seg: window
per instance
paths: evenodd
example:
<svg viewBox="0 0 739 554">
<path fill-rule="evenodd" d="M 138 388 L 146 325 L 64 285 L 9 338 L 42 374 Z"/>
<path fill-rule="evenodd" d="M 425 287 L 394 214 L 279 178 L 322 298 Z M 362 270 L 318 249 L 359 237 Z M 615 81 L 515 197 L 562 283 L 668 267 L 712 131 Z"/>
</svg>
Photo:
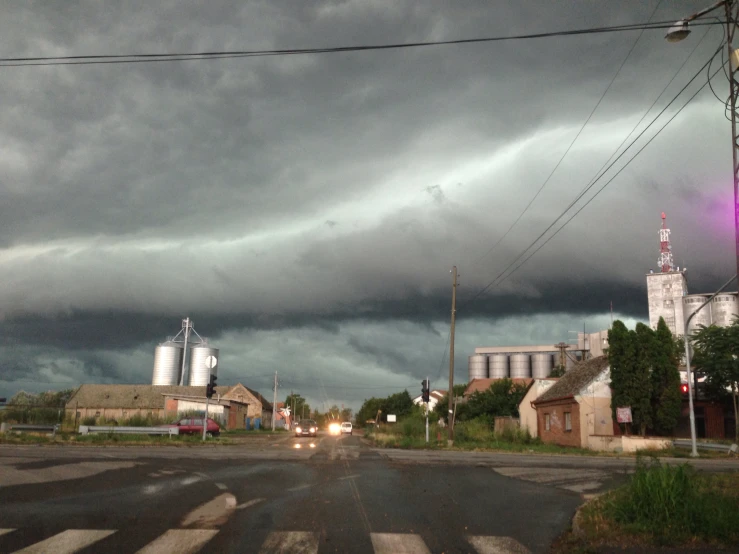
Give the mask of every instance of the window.
<svg viewBox="0 0 739 554">
<path fill-rule="evenodd" d="M 565 431 L 572 431 L 571 414 L 570 412 L 566 412 L 564 413 L 565 417 Z"/>
<path fill-rule="evenodd" d="M 544 414 L 545 424 L 545 430 L 549 431 L 551 427 L 550 426 L 550 414 L 546 413 Z"/>
</svg>

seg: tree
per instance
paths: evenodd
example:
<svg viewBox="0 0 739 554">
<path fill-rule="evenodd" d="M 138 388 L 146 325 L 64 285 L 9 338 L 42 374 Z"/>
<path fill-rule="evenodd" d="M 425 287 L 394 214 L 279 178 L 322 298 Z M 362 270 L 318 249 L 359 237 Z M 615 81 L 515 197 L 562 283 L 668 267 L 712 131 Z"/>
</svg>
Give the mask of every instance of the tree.
<svg viewBox="0 0 739 554">
<path fill-rule="evenodd" d="M 307 404 L 305 399 L 299 394 L 288 394 L 285 401 L 285 407 L 290 407 L 292 417 L 297 421 L 303 418 L 304 411 L 305 409 L 306 418 L 310 411 L 310 406 Z"/>
<path fill-rule="evenodd" d="M 558 378 L 564 376 L 566 372 L 565 366 L 560 365 L 556 365 L 552 370 L 549 375 L 549 377 Z"/>
<path fill-rule="evenodd" d="M 675 339 L 665 321 L 660 317 L 655 336 L 651 383 L 653 414 L 652 422 L 655 432 L 661 435 L 672 435 L 677 425 L 680 416 L 682 400 L 681 396 L 679 366 L 682 352 L 680 348 L 682 343 L 680 339 Z"/>
<path fill-rule="evenodd" d="M 636 326 L 635 331 L 630 333 L 630 337 L 634 342 L 635 355 L 633 372 L 631 376 L 632 382 L 632 399 L 631 403 L 633 424 L 638 430 L 640 435 L 645 436 L 647 428 L 652 426 L 653 419 L 652 398 L 652 373 L 656 347 L 656 341 L 655 332 L 648 326 L 640 322 Z"/>
<path fill-rule="evenodd" d="M 636 389 L 638 381 L 635 376 L 636 368 L 636 332 L 628 330 L 622 321 L 616 320 L 608 334 L 609 350 L 609 362 L 611 377 L 611 388 L 612 394 L 611 403 L 614 421 L 616 417 L 616 407 L 632 407 L 632 412 L 639 399 L 639 393 Z"/>
<path fill-rule="evenodd" d="M 713 325 L 709 327 L 701 326 L 698 332 L 693 335 L 694 354 L 693 361 L 698 371 L 705 377 L 706 391 L 709 395 L 721 399 L 730 394 L 733 406 L 735 419 L 735 440 L 739 443 L 739 319 L 730 326 L 726 327 L 720 327 Z"/>
<path fill-rule="evenodd" d="M 405 391 L 391 395 L 386 400 L 384 413 L 396 415 L 397 417 L 401 417 L 410 414 L 413 409 L 414 405 L 413 401 L 408 391 L 406 389 Z"/>
</svg>

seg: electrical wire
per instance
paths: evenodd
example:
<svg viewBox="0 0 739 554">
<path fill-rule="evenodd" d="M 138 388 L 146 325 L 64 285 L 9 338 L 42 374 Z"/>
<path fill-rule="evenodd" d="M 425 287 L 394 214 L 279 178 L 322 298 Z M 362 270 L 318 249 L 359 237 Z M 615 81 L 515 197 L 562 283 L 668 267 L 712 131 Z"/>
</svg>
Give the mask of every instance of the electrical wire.
<svg viewBox="0 0 739 554">
<path fill-rule="evenodd" d="M 465 306 L 477 299 L 491 287 L 498 284 L 509 277 L 501 279 L 519 260 L 545 236 L 547 232 L 553 228 L 567 213 L 605 174 L 644 134 L 680 96 L 704 70 L 723 46 L 722 44 L 719 48 L 711 57 L 659 113 L 641 132 L 617 158 L 598 176 L 591 182 L 549 226 L 501 272 L 472 298 L 464 303 Z M 643 149 L 643 148 L 619 170 L 619 174 Z M 699 89 L 702 90 L 708 84 L 706 83 Z M 677 113 L 685 107 L 683 106 Z M 721 70 L 720 68 L 714 75 Z M 649 144 L 653 138 L 646 144 Z M 524 262 L 530 258 L 530 255 Z"/>
<path fill-rule="evenodd" d="M 452 40 L 353 46 L 297 49 L 220 51 L 186 52 L 166 54 L 153 54 L 149 53 L 133 54 L 14 57 L 0 58 L 0 67 L 109 64 L 162 62 L 250 57 L 279 56 L 355 52 L 414 48 L 434 46 L 455 45 L 549 38 L 555 37 L 654 29 L 668 29 L 674 25 L 673 21 L 650 22 L 605 27 L 587 28 L 583 29 L 515 35 Z M 712 21 L 696 22 L 694 25 L 717 25 Z"/>
<path fill-rule="evenodd" d="M 561 165 L 603 101 L 618 76 L 644 34 L 645 28 L 642 28 L 637 38 L 634 42 L 604 91 L 586 119 L 556 164 L 537 191 L 528 203 L 523 210 L 505 232 L 484 255 L 479 258 L 478 261 L 488 257 L 505 239 L 516 226 L 539 196 Z M 657 4 L 649 17 L 649 22 L 656 12 L 660 5 L 662 0 L 660 0 Z"/>
</svg>

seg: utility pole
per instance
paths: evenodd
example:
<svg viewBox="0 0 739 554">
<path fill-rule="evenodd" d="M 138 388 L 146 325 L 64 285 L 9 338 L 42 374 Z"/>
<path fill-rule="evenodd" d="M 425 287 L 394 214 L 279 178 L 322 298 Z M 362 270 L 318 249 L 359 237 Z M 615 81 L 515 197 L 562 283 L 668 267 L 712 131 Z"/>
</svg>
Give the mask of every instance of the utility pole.
<svg viewBox="0 0 739 554">
<path fill-rule="evenodd" d="M 203 432 L 202 441 L 206 441 L 207 430 L 208 420 L 208 413 L 209 403 L 210 397 L 206 396 L 205 413 L 205 415 L 203 421 Z"/>
<path fill-rule="evenodd" d="M 457 278 L 457 267 L 453 265 L 452 272 L 453 276 L 452 301 L 451 317 L 450 340 L 450 355 L 449 378 L 448 403 L 448 445 L 452 446 L 454 437 L 453 428 L 453 417 L 454 411 L 453 407 L 454 390 L 453 392 L 454 380 L 454 354 L 455 332 L 456 300 Z"/>
<path fill-rule="evenodd" d="M 275 371 L 273 391 L 274 391 L 273 398 L 273 403 L 272 422 L 271 429 L 274 433 L 275 429 L 275 420 L 277 408 L 276 403 L 277 405 L 277 392 L 278 386 L 277 371 Z"/>
<path fill-rule="evenodd" d="M 727 31 L 727 39 L 730 91 L 729 102 L 730 108 L 732 139 L 732 171 L 734 194 L 734 215 L 736 262 L 737 275 L 739 276 L 739 158 L 738 154 L 739 144 L 739 138 L 737 134 L 737 103 L 739 95 L 739 82 L 736 77 L 739 70 L 739 65 L 733 43 L 737 28 L 739 13 L 739 4 L 733 0 L 725 1 L 725 7 Z"/>
</svg>

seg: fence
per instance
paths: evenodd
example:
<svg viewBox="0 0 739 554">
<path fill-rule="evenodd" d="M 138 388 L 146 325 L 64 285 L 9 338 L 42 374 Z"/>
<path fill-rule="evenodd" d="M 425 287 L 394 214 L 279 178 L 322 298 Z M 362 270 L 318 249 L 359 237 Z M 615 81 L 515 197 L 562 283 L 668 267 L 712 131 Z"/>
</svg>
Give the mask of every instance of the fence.
<svg viewBox="0 0 739 554">
<path fill-rule="evenodd" d="M 113 426 L 89 426 L 81 425 L 78 432 L 83 435 L 100 433 L 113 434 L 135 434 L 158 435 L 179 435 L 179 428 L 175 427 L 135 427 Z"/>
<path fill-rule="evenodd" d="M 13 431 L 38 432 L 50 432 L 55 435 L 59 428 L 59 424 L 48 425 L 34 424 L 9 424 L 5 422 L 0 424 L 0 433 L 3 433 Z"/>
<path fill-rule="evenodd" d="M 697 449 L 717 451 L 725 452 L 736 455 L 739 451 L 739 446 L 735 444 L 730 445 L 717 443 L 696 442 Z M 687 439 L 676 439 L 672 442 L 674 447 L 685 448 L 692 448 L 691 440 Z"/>
</svg>

